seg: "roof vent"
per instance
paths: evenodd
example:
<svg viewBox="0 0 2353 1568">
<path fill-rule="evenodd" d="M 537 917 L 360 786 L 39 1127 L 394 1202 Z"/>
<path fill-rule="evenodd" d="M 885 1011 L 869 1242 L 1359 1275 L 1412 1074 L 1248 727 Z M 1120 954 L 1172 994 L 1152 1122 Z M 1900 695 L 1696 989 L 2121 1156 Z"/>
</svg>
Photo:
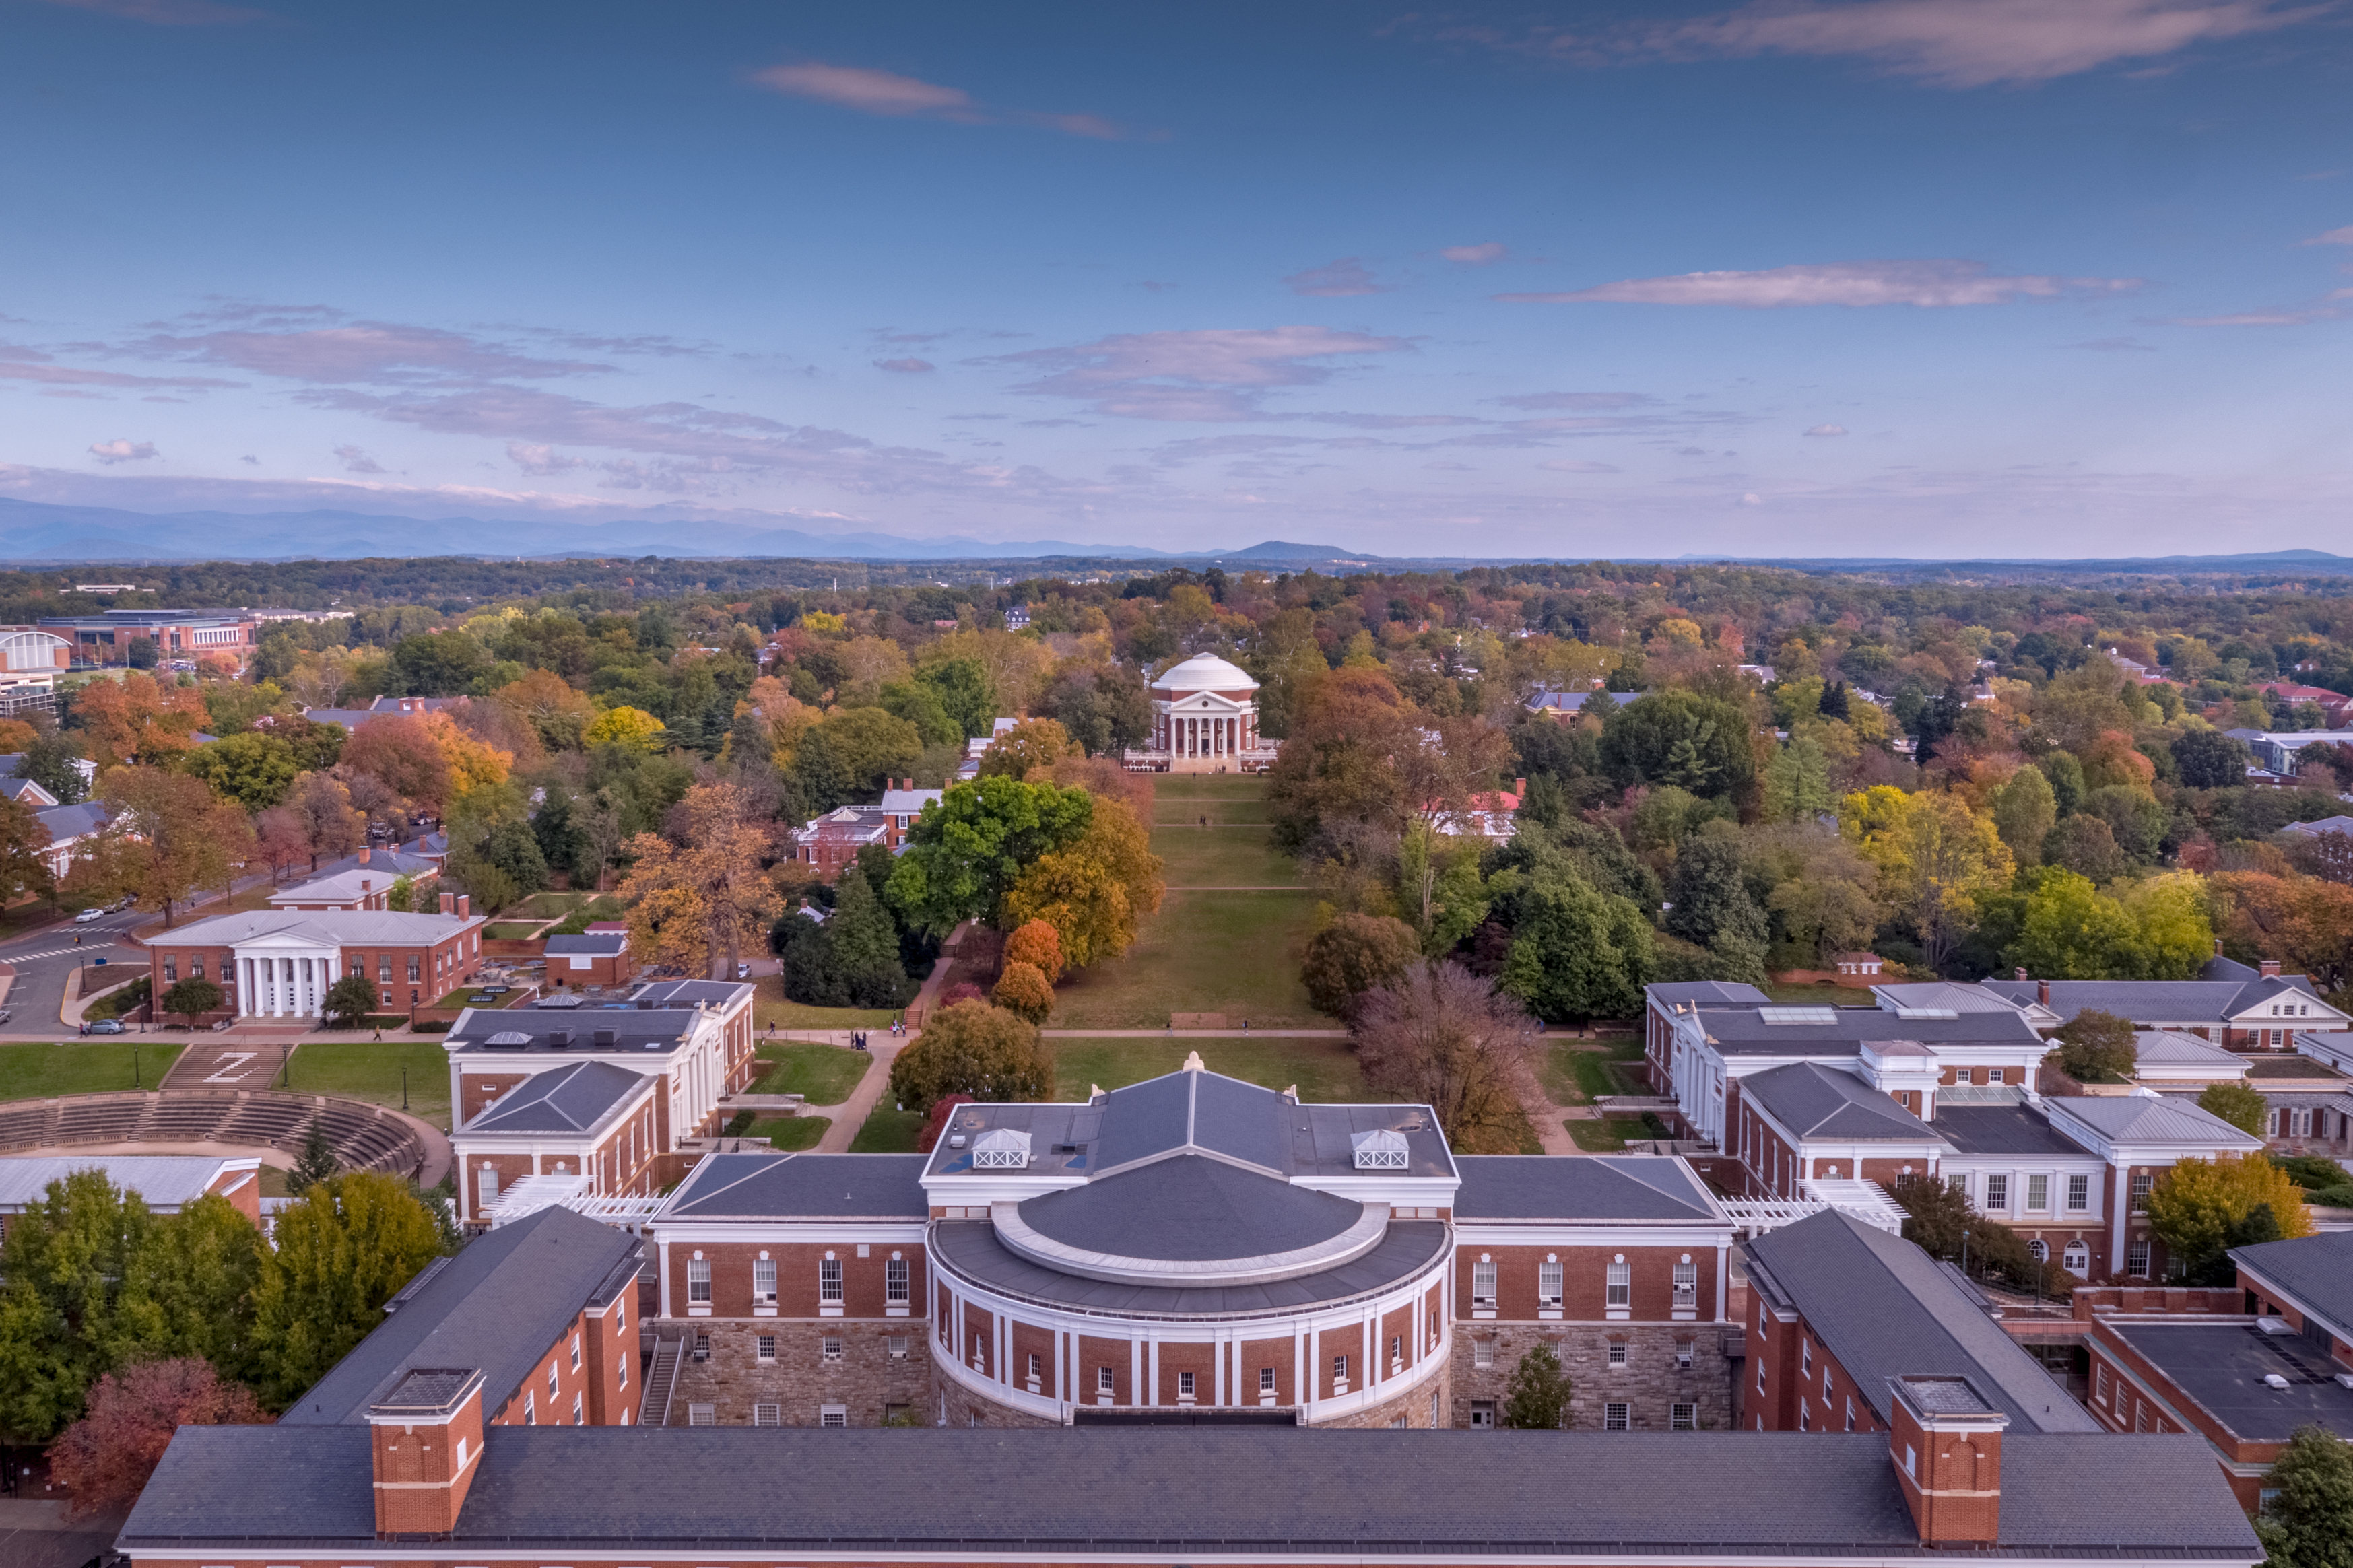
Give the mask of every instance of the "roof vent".
<svg viewBox="0 0 2353 1568">
<path fill-rule="evenodd" d="M 2271 1335 L 2287 1335 L 2296 1331 L 2284 1319 L 2275 1316 L 2266 1315 L 2257 1317 L 2256 1325 L 2263 1333 Z"/>
<path fill-rule="evenodd" d="M 567 1030 L 553 1030 L 546 1037 L 550 1047 L 559 1048 L 567 1047 L 572 1042 L 572 1033 Z"/>
<path fill-rule="evenodd" d="M 594 1031 L 594 1044 L 599 1047 L 610 1047 L 615 1045 L 617 1038 L 616 1032 L 608 1027 Z"/>
<path fill-rule="evenodd" d="M 502 1031 L 491 1037 L 483 1043 L 487 1047 L 507 1049 L 528 1047 L 533 1043 L 529 1035 L 514 1031 Z"/>
<path fill-rule="evenodd" d="M 1827 1006 L 1768 1006 L 1757 1009 L 1760 1019 L 1766 1025 L 1834 1025 L 1837 1021 L 1837 1009 Z"/>
<path fill-rule="evenodd" d="M 951 1134 L 947 1143 L 951 1149 L 960 1150 L 965 1146 L 967 1141 L 964 1135 L 960 1133 Z"/>
<path fill-rule="evenodd" d="M 2276 1392 L 2284 1392 L 2290 1387 L 2289 1380 L 2282 1374 L 2274 1373 L 2266 1373 L 2263 1379 L 2264 1385 Z"/>
<path fill-rule="evenodd" d="M 1354 1134 L 1352 1138 L 1353 1165 L 1357 1170 L 1406 1170 L 1409 1163 L 1409 1148 L 1407 1141 L 1401 1133 L 1388 1130 L 1378 1130 Z"/>
<path fill-rule="evenodd" d="M 973 1143 L 973 1168 L 977 1169 L 1024 1169 L 1029 1162 L 1030 1140 L 1029 1132 L 1004 1128 L 999 1128 L 982 1133 Z"/>
</svg>

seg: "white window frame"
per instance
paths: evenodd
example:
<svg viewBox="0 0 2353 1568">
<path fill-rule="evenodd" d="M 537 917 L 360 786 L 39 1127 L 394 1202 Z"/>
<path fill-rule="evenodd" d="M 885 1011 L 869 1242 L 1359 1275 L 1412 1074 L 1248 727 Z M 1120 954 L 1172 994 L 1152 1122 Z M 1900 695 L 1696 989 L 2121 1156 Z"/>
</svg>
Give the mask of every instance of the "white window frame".
<svg viewBox="0 0 2353 1568">
<path fill-rule="evenodd" d="M 1673 1267 L 1672 1278 L 1673 1294 L 1672 1306 L 1678 1310 L 1691 1310 L 1696 1308 L 1698 1287 L 1697 1278 L 1698 1270 L 1696 1262 L 1686 1259 L 1676 1263 Z"/>
<path fill-rule="evenodd" d="M 1988 1172 L 1985 1177 L 1985 1201 L 1981 1209 L 1988 1215 L 2009 1211 L 2009 1177 L 2007 1173 Z"/>
<path fill-rule="evenodd" d="M 1620 1258 L 1605 1266 L 1605 1309 L 1609 1310 L 1627 1310 L 1630 1309 L 1630 1264 Z"/>
<path fill-rule="evenodd" d="M 911 1303 L 911 1269 L 907 1259 L 893 1257 L 885 1262 L 886 1305 L 905 1306 Z"/>
<path fill-rule="evenodd" d="M 839 1336 L 827 1336 L 820 1339 L 820 1357 L 822 1362 L 828 1363 L 840 1363 L 845 1358 L 845 1341 Z"/>
<path fill-rule="evenodd" d="M 2067 1180 L 2066 1210 L 2072 1213 L 2087 1212 L 2089 1208 L 2091 1176 L 2084 1173 L 2069 1173 Z"/>
<path fill-rule="evenodd" d="M 754 1403 L 753 1423 L 754 1426 L 781 1426 L 781 1406 L 779 1403 Z"/>
<path fill-rule="evenodd" d="M 712 1426 L 716 1425 L 715 1405 L 707 1403 L 691 1403 L 688 1406 L 688 1426 Z"/>
<path fill-rule="evenodd" d="M 688 1261 L 688 1299 L 690 1305 L 709 1305 L 712 1301 L 712 1268 L 709 1259 L 693 1258 Z"/>
<path fill-rule="evenodd" d="M 1472 1302 L 1474 1310 L 1493 1311 L 1498 1309 L 1497 1265 L 1490 1259 L 1473 1261 Z"/>
<path fill-rule="evenodd" d="M 824 1258 L 819 1261 L 818 1300 L 821 1307 L 829 1306 L 839 1307 L 843 1304 L 845 1294 L 844 1272 L 841 1260 L 835 1258 Z"/>
<path fill-rule="evenodd" d="M 820 1406 L 819 1426 L 823 1427 L 846 1428 L 848 1424 L 846 1405 L 825 1405 Z"/>
<path fill-rule="evenodd" d="M 1631 1431 L 1631 1402 L 1606 1402 L 1604 1407 L 1604 1420 L 1603 1426 L 1605 1431 Z"/>
<path fill-rule="evenodd" d="M 1539 1264 L 1538 1303 L 1540 1310 L 1560 1310 L 1563 1307 L 1565 1289 L 1565 1266 L 1556 1259 L 1547 1259 Z"/>
<path fill-rule="evenodd" d="M 754 1261 L 753 1300 L 755 1305 L 773 1306 L 777 1302 L 777 1265 L 774 1259 L 762 1258 Z"/>
<path fill-rule="evenodd" d="M 1671 1405 L 1671 1431 L 1697 1431 L 1697 1403 L 1675 1403 Z"/>
<path fill-rule="evenodd" d="M 2042 1213 L 2049 1211 L 2049 1178 L 2048 1173 L 2029 1173 L 2026 1185 L 2026 1213 Z"/>
</svg>

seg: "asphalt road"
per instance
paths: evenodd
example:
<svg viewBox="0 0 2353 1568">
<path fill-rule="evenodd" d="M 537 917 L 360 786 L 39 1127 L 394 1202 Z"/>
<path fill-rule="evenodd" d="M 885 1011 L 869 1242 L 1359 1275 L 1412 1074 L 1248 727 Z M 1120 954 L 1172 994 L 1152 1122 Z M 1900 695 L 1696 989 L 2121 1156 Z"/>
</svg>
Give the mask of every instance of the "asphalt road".
<svg viewBox="0 0 2353 1568">
<path fill-rule="evenodd" d="M 144 967 L 145 951 L 129 941 L 127 932 L 155 919 L 152 912 L 134 910 L 111 913 L 82 926 L 66 921 L 0 946 L 0 961 L 14 966 L 16 975 L 5 1005 L 12 1016 L 4 1031 L 9 1035 L 57 1037 L 60 1029 L 59 1014 L 69 976 L 75 968 L 100 956 L 137 970 Z"/>
</svg>

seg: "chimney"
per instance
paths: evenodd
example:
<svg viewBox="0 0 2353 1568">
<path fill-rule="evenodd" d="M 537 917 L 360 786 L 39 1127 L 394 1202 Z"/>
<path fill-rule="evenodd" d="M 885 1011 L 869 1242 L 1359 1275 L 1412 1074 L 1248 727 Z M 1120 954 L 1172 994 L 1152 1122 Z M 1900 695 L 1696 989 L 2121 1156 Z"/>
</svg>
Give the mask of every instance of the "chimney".
<svg viewBox="0 0 2353 1568">
<path fill-rule="evenodd" d="M 360 886 L 364 895 L 368 893 L 372 890 L 373 883 L 373 878 L 363 878 Z"/>
<path fill-rule="evenodd" d="M 2014 977 L 2017 983 L 2024 983 L 2031 978 L 2029 971 L 2023 967 L 2019 967 L 2014 970 Z"/>
<path fill-rule="evenodd" d="M 2213 939 L 2213 955 L 2219 957 L 2223 955 L 2223 940 L 2219 936 Z"/>
<path fill-rule="evenodd" d="M 439 893 L 439 911 L 445 915 L 454 913 L 455 895 L 447 891 Z"/>
<path fill-rule="evenodd" d="M 2001 1436 L 2009 1421 L 1966 1376 L 1916 1375 L 1890 1378 L 1889 1384 L 1895 1396 L 1890 1432 L 1892 1461 L 1924 1547 L 1992 1546 L 2000 1531 Z"/>
<path fill-rule="evenodd" d="M 2260 972 L 2263 977 L 2269 978 L 2278 977 L 2281 973 L 2281 963 L 2278 959 L 2266 959 L 2260 960 Z"/>
<path fill-rule="evenodd" d="M 379 1539 L 448 1535 L 454 1529 L 480 1460 L 483 1444 L 482 1372 L 478 1368 L 410 1369 L 381 1401 L 370 1405 L 375 1526 Z"/>
<path fill-rule="evenodd" d="M 372 850 L 370 847 L 364 845 L 359 848 L 357 855 L 357 860 L 359 864 L 365 865 L 370 862 Z"/>
<path fill-rule="evenodd" d="M 460 918 L 469 918 L 470 894 L 460 892 L 457 895 L 455 913 Z"/>
<path fill-rule="evenodd" d="M 1514 778 L 1514 795 L 1524 798 L 1527 791 L 1527 779 L 1524 776 Z"/>
<path fill-rule="evenodd" d="M 2038 1004 L 2047 1007 L 2051 1001 L 2051 983 L 2047 978 L 2038 982 Z"/>
</svg>

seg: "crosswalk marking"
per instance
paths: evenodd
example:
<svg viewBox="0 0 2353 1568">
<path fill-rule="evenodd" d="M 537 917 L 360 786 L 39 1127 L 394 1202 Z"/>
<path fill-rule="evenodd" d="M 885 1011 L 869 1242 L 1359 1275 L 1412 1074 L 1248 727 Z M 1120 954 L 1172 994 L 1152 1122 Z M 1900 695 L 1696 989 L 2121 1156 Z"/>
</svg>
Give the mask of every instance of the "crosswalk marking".
<svg viewBox="0 0 2353 1568">
<path fill-rule="evenodd" d="M 0 962 L 16 963 L 80 952 L 95 954 L 102 950 L 100 943 L 49 949 L 27 953 L 0 953 Z M 109 942 L 103 946 L 119 946 L 123 944 Z"/>
</svg>

